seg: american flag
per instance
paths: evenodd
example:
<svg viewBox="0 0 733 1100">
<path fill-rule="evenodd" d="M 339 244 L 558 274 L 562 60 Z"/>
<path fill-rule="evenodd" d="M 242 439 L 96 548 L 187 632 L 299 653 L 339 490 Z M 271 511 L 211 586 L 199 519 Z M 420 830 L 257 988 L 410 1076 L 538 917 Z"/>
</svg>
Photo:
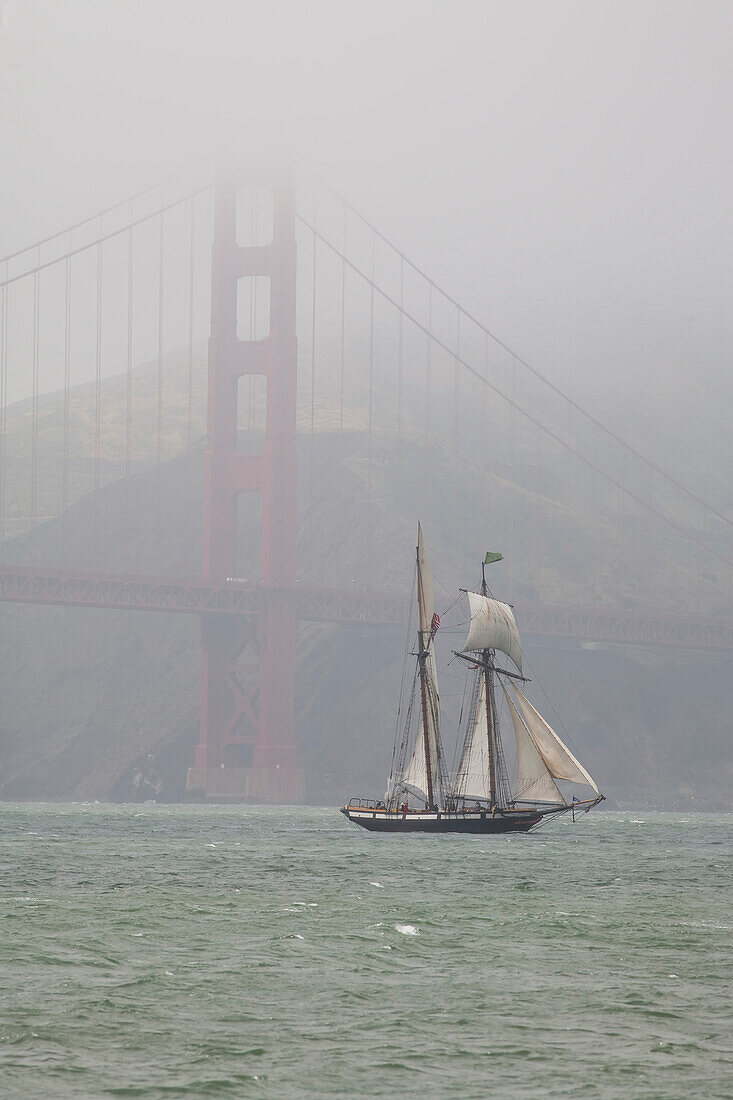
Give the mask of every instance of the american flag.
<svg viewBox="0 0 733 1100">
<path fill-rule="evenodd" d="M 432 619 L 430 636 L 432 641 L 436 635 L 440 625 L 440 619 L 437 613 L 434 613 Z"/>
</svg>

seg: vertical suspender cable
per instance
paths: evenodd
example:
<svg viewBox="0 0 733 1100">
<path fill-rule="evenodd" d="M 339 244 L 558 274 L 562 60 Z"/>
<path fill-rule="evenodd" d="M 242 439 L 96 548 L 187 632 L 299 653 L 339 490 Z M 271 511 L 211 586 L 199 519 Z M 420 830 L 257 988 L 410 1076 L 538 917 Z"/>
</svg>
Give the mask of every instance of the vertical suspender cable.
<svg viewBox="0 0 733 1100">
<path fill-rule="evenodd" d="M 397 427 L 398 441 L 401 441 L 402 429 L 402 402 L 403 380 L 404 333 L 404 258 L 400 255 L 400 288 L 398 322 L 398 346 L 397 399 Z"/>
<path fill-rule="evenodd" d="M 100 242 L 97 246 L 96 321 L 96 348 L 95 371 L 95 415 L 94 438 L 94 490 L 98 490 L 100 486 L 101 425 L 101 385 L 102 363 L 102 294 L 103 272 L 103 247 Z M 95 510 L 98 506 L 95 501 Z"/>
<path fill-rule="evenodd" d="M 481 416 L 479 426 L 479 434 L 477 444 L 479 440 L 484 439 L 488 445 L 489 432 L 484 430 L 487 421 L 488 389 L 488 385 L 484 384 L 481 388 Z M 488 382 L 489 362 L 489 339 L 488 334 L 484 334 L 484 369 L 483 374 L 485 382 Z"/>
<path fill-rule="evenodd" d="M 398 351 L 397 374 L 397 488 L 400 500 L 402 495 L 402 416 L 403 374 L 404 342 L 404 258 L 400 255 L 400 289 L 398 319 Z"/>
<path fill-rule="evenodd" d="M 98 489 L 100 485 L 101 423 L 101 361 L 102 339 L 102 308 L 103 248 L 101 241 L 97 246 L 96 299 L 96 348 L 95 371 L 94 424 L 93 463 L 93 482 L 94 492 L 92 518 L 93 540 L 96 554 L 99 554 L 99 510 L 100 506 Z"/>
<path fill-rule="evenodd" d="M 316 287 L 317 273 L 317 234 L 318 202 L 316 193 L 314 200 L 313 257 L 312 268 L 312 299 L 311 322 L 311 366 L 310 425 L 309 447 L 308 498 L 309 516 L 308 521 L 309 571 L 311 575 L 315 564 L 313 551 L 314 527 L 315 523 L 314 508 L 314 485 L 315 481 L 314 460 L 315 387 L 316 328 L 317 310 L 317 291 Z"/>
<path fill-rule="evenodd" d="M 431 418 L 431 376 L 432 354 L 432 316 L 433 310 L 432 289 L 432 283 L 428 284 L 428 306 L 427 361 L 426 400 L 426 418 L 425 427 L 427 444 L 430 445 Z"/>
<path fill-rule="evenodd" d="M 451 514 L 451 539 L 452 549 L 455 556 L 457 534 L 458 530 L 457 513 L 458 498 L 461 491 L 461 480 L 457 472 L 460 468 L 459 461 L 459 429 L 460 369 L 459 362 L 461 355 L 461 311 L 458 307 L 457 312 L 456 345 L 456 355 L 454 359 L 453 414 L 453 452 L 454 486 L 451 496 L 450 510 Z"/>
<path fill-rule="evenodd" d="M 5 537 L 6 507 L 7 447 L 8 368 L 7 363 L 7 340 L 8 306 L 7 301 L 9 290 L 8 286 L 3 286 L 0 302 L 0 321 L 1 325 L 0 338 L 0 546 L 3 542 Z M 5 268 L 5 279 L 8 275 L 8 265 L 6 261 Z"/>
<path fill-rule="evenodd" d="M 461 343 L 461 311 L 459 307 L 457 311 L 456 354 L 454 361 L 453 425 L 453 446 L 457 456 L 459 447 L 459 419 L 460 371 Z"/>
<path fill-rule="evenodd" d="M 516 408 L 517 396 L 516 392 L 517 366 L 516 358 L 512 353 L 512 402 L 510 415 L 511 445 L 511 483 L 513 484 L 516 477 L 517 450 L 516 437 Z M 511 531 L 509 577 L 510 590 L 513 594 L 513 586 L 515 563 L 516 531 L 516 515 L 518 494 L 511 491 Z"/>
<path fill-rule="evenodd" d="M 567 416 L 567 425 L 566 430 L 568 446 L 565 451 L 565 472 L 564 481 L 565 485 L 564 504 L 566 510 L 570 511 L 571 497 L 571 490 L 570 485 L 572 473 L 572 464 L 570 447 L 572 446 L 572 406 L 570 402 L 566 402 Z"/>
<path fill-rule="evenodd" d="M 158 278 L 158 338 L 157 361 L 157 413 L 156 436 L 156 464 L 160 466 L 162 459 L 162 416 L 163 394 L 163 323 L 164 301 L 164 282 L 165 212 L 161 209 L 159 224 L 159 255 Z"/>
<path fill-rule="evenodd" d="M 372 491 L 373 473 L 373 415 L 374 393 L 374 299 L 376 237 L 372 233 L 372 256 L 370 294 L 369 360 L 369 398 L 368 421 L 368 485 L 370 496 Z"/>
<path fill-rule="evenodd" d="M 425 428 L 426 450 L 429 450 L 431 441 L 431 378 L 432 356 L 432 315 L 433 311 L 432 290 L 432 284 L 428 283 L 428 314 L 427 337 L 427 374 L 425 390 L 426 395 L 425 402 Z M 428 480 L 427 489 L 427 499 L 425 505 L 429 524 L 432 520 L 432 509 L 434 478 L 431 474 Z M 432 464 L 428 463 L 428 469 Z"/>
<path fill-rule="evenodd" d="M 70 449 L 70 403 L 71 339 L 71 260 L 68 256 L 65 262 L 65 311 L 64 334 L 64 396 L 63 419 L 63 451 L 62 474 L 62 535 L 64 558 L 66 557 L 67 543 L 67 512 L 69 504 L 69 471 Z"/>
<path fill-rule="evenodd" d="M 346 286 L 346 248 L 347 240 L 346 235 L 348 210 L 345 204 L 343 210 L 343 221 L 341 267 L 341 302 L 340 325 L 340 429 L 343 430 L 344 422 L 344 378 L 345 356 L 345 308 Z"/>
<path fill-rule="evenodd" d="M 536 545 L 536 560 L 538 564 L 538 571 L 537 582 L 541 590 L 543 590 L 543 577 L 544 573 L 542 545 L 546 514 L 544 493 L 540 492 L 542 464 L 542 440 L 543 432 L 541 427 L 544 416 L 544 385 L 541 380 L 540 385 L 538 421 L 536 433 L 536 456 L 535 489 L 538 505 L 535 511 L 537 518 L 535 531 Z"/>
<path fill-rule="evenodd" d="M 316 282 L 317 278 L 317 246 L 318 242 L 317 233 L 317 204 L 314 214 L 313 247 L 312 282 L 311 342 L 311 384 L 310 417 L 311 449 L 312 456 L 312 439 L 314 431 L 315 413 L 315 374 L 316 340 L 317 298 Z"/>
<path fill-rule="evenodd" d="M 125 408 L 126 414 L 125 443 L 125 477 L 129 476 L 131 471 L 132 437 L 132 376 L 133 354 L 133 325 L 134 303 L 134 228 L 131 227 L 128 232 L 128 270 L 127 305 L 128 309 L 127 322 L 127 347 Z"/>
<path fill-rule="evenodd" d="M 249 281 L 250 319 L 249 340 L 254 341 L 257 337 L 257 277 L 252 277 Z M 248 380 L 248 429 L 251 434 L 255 430 L 255 376 L 250 374 Z M 257 223 L 257 190 L 255 190 L 252 197 L 251 214 L 251 246 L 256 246 L 258 242 Z"/>
<path fill-rule="evenodd" d="M 194 309 L 194 276 L 195 254 L 195 208 L 196 198 L 192 195 L 190 199 L 189 212 L 190 217 L 189 236 L 189 262 L 188 345 L 187 382 L 188 391 L 187 396 L 188 401 L 187 410 L 187 448 L 191 448 L 192 438 L 193 375 Z"/>
<path fill-rule="evenodd" d="M 39 318 L 40 311 L 39 290 L 39 271 L 35 270 L 33 276 L 33 342 L 32 365 L 32 439 L 30 525 L 31 529 L 35 528 L 37 519 L 38 444 L 39 379 L 39 331 L 40 327 Z M 36 251 L 36 264 L 40 264 L 40 249 Z"/>
</svg>

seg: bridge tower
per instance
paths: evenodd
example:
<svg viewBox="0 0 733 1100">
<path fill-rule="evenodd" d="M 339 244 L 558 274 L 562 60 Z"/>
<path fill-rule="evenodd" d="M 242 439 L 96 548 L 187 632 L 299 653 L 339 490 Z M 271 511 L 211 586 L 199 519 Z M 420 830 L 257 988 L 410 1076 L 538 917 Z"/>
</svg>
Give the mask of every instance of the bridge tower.
<svg viewBox="0 0 733 1100">
<path fill-rule="evenodd" d="M 237 575 L 238 498 L 243 491 L 261 494 L 261 602 L 258 620 L 202 614 L 203 665 L 202 669 L 200 739 L 187 779 L 188 792 L 213 800 L 247 800 L 267 802 L 297 802 L 303 797 L 303 774 L 297 765 L 294 741 L 294 673 L 297 626 L 295 599 L 296 561 L 296 409 L 297 387 L 296 304 L 296 253 L 294 199 L 289 180 L 241 171 L 219 179 L 216 190 L 212 270 L 211 327 L 208 358 L 207 443 L 205 461 L 203 570 L 205 581 L 221 585 Z M 262 375 L 266 381 L 264 447 L 260 454 L 237 454 L 238 388 L 241 376 Z M 237 200 L 240 188 L 265 188 L 272 194 L 272 240 L 264 245 L 238 245 Z M 263 338 L 241 339 L 237 324 L 238 281 L 257 278 L 269 280 L 269 330 Z M 249 647 L 256 658 L 259 672 L 256 685 L 241 683 L 237 674 L 238 662 Z"/>
</svg>

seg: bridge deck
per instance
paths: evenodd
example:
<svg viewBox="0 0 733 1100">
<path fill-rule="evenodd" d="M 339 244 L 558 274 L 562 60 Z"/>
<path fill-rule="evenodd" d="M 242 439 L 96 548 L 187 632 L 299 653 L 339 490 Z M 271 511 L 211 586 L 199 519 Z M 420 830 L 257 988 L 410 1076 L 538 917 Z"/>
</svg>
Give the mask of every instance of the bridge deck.
<svg viewBox="0 0 733 1100">
<path fill-rule="evenodd" d="M 0 602 L 7 602 L 193 614 L 258 615 L 269 590 L 260 586 L 243 584 L 212 585 L 200 580 L 174 582 L 153 577 L 119 576 L 7 567 L 0 571 Z M 733 650 L 733 621 L 727 619 L 666 614 L 650 610 L 621 610 L 610 608 L 571 608 L 523 604 L 516 607 L 523 634 L 567 637 L 607 643 L 715 650 Z M 407 618 L 408 598 L 401 594 L 294 588 L 292 592 L 301 621 L 404 627 Z"/>
</svg>

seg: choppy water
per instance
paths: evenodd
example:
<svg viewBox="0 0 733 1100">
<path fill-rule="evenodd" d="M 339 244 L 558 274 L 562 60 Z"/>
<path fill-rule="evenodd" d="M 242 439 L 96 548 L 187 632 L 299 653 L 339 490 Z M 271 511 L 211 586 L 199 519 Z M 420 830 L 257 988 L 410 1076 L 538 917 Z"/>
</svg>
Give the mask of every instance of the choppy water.
<svg viewBox="0 0 733 1100">
<path fill-rule="evenodd" d="M 494 1091 L 503 1097 L 718 1098 L 733 1096 L 731 845 L 731 816 L 592 813 L 575 825 L 560 821 L 526 837 L 382 836 L 360 832 L 332 810 L 298 809 L 4 805 L 0 805 L 0 1093 L 5 1097 L 335 1096 L 484 1098 Z"/>
</svg>

